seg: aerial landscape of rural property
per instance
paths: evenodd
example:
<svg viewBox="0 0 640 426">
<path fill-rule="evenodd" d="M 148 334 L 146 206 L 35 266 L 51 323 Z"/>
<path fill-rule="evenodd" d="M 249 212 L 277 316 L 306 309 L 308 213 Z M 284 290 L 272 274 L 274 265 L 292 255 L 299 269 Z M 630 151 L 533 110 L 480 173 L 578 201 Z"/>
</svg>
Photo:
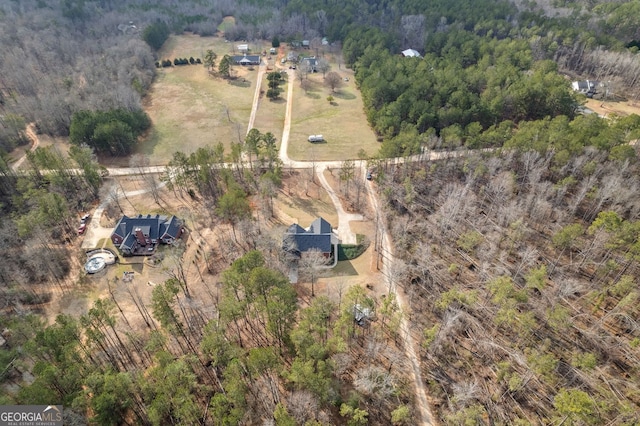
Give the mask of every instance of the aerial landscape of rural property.
<svg viewBox="0 0 640 426">
<path fill-rule="evenodd" d="M 435 0 L 427 2 L 404 0 L 183 0 L 0 0 L 0 424 L 131 425 L 640 425 L 640 78 L 640 0 Z"/>
</svg>

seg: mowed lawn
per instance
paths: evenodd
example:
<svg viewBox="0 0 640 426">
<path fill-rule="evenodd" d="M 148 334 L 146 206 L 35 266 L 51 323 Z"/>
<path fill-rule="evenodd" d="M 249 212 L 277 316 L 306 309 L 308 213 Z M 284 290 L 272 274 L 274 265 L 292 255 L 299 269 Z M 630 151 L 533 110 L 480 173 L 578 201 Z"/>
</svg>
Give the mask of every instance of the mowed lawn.
<svg viewBox="0 0 640 426">
<path fill-rule="evenodd" d="M 186 65 L 160 69 L 151 90 L 145 100 L 145 109 L 154 124 L 147 138 L 139 145 L 138 152 L 148 156 L 152 164 L 166 164 L 177 150 L 189 154 L 201 147 L 212 146 L 220 142 L 225 146 L 225 151 L 229 152 L 230 143 L 245 139 L 255 90 L 255 82 L 258 71 L 256 66 L 253 70 L 234 65 L 232 73 L 239 78 L 232 82 L 210 76 L 204 65 Z M 196 35 L 170 36 L 160 54 L 161 59 L 187 58 L 191 57 L 203 59 L 207 50 L 212 49 L 218 56 L 218 61 L 226 54 L 232 55 L 235 45 L 216 37 L 200 37 Z"/>
<path fill-rule="evenodd" d="M 276 137 L 278 146 L 280 146 L 282 135 L 286 110 L 286 97 L 288 88 L 285 75 L 285 81 L 280 85 L 281 93 L 281 97 L 273 102 L 266 97 L 266 91 L 270 88 L 268 87 L 267 74 L 270 72 L 278 71 L 273 65 L 275 56 L 272 60 L 268 60 L 268 64 L 272 69 L 265 72 L 263 80 L 261 84 L 261 90 L 264 92 L 260 98 L 253 127 L 257 129 L 262 133 L 270 132 Z"/>
<path fill-rule="evenodd" d="M 368 156 L 373 156 L 378 152 L 380 145 L 365 116 L 361 94 L 356 88 L 352 70 L 345 68 L 343 64 L 339 70 L 337 61 L 333 55 L 327 55 L 332 71 L 337 72 L 343 78 L 342 87 L 337 88 L 333 94 L 330 88 L 326 87 L 321 73 L 308 74 L 308 78 L 311 82 L 311 87 L 305 92 L 301 87 L 298 78 L 294 83 L 294 96 L 288 154 L 291 158 L 297 160 L 330 160 L 357 159 L 359 150 L 364 150 Z M 308 135 L 322 134 L 326 142 L 320 143 L 308 143 Z M 330 104 L 327 98 L 330 94 L 335 99 Z M 345 76 L 350 81 L 344 81 Z"/>
</svg>

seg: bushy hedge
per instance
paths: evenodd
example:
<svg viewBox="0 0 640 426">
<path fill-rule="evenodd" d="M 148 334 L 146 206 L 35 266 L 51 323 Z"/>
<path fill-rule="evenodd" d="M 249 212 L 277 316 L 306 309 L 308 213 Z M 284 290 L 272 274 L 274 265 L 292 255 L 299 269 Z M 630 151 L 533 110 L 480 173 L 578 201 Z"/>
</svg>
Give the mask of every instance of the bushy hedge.
<svg viewBox="0 0 640 426">
<path fill-rule="evenodd" d="M 338 244 L 338 259 L 339 261 L 355 259 L 365 252 L 369 248 L 370 242 L 363 235 L 359 234 L 357 236 L 357 244 Z"/>
<path fill-rule="evenodd" d="M 169 58 L 161 61 L 157 61 L 154 65 L 158 68 L 165 67 L 170 67 L 173 65 L 177 66 L 182 65 L 197 64 L 201 64 L 202 62 L 200 58 L 196 58 L 190 57 L 189 59 L 185 58 L 175 58 L 172 62 Z"/>
</svg>

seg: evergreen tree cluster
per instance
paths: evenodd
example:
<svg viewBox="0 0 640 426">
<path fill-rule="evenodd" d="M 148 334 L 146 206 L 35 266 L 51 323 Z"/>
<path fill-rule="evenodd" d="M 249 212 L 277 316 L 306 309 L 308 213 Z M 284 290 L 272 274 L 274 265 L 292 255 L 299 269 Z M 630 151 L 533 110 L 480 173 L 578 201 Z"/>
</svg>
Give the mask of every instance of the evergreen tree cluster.
<svg viewBox="0 0 640 426">
<path fill-rule="evenodd" d="M 165 59 L 161 61 L 156 61 L 155 64 L 156 68 L 170 67 L 173 65 L 177 66 L 184 65 L 189 65 L 202 64 L 202 60 L 199 58 L 189 57 L 191 58 L 176 58 L 172 61 L 169 59 Z"/>
<path fill-rule="evenodd" d="M 145 42 L 153 49 L 157 51 L 159 50 L 170 35 L 170 31 L 169 27 L 166 22 L 157 22 L 151 24 L 147 26 L 143 32 L 142 37 Z"/>
<path fill-rule="evenodd" d="M 78 145 L 86 144 L 98 153 L 109 154 L 115 156 L 123 156 L 131 153 L 138 137 L 151 126 L 151 122 L 146 113 L 140 110 L 130 111 L 116 109 L 107 111 L 82 111 L 75 113 L 72 117 L 70 132 L 70 143 Z"/>
</svg>

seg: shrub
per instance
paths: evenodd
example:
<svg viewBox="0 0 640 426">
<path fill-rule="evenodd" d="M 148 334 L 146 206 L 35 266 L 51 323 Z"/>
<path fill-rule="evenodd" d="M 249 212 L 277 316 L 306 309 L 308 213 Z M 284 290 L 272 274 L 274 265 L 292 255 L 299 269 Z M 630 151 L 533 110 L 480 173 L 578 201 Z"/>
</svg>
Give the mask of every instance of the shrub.
<svg viewBox="0 0 640 426">
<path fill-rule="evenodd" d="M 358 244 L 342 244 L 338 245 L 338 259 L 339 261 L 355 259 L 365 252 L 371 243 L 361 235 L 357 235 Z"/>
</svg>

